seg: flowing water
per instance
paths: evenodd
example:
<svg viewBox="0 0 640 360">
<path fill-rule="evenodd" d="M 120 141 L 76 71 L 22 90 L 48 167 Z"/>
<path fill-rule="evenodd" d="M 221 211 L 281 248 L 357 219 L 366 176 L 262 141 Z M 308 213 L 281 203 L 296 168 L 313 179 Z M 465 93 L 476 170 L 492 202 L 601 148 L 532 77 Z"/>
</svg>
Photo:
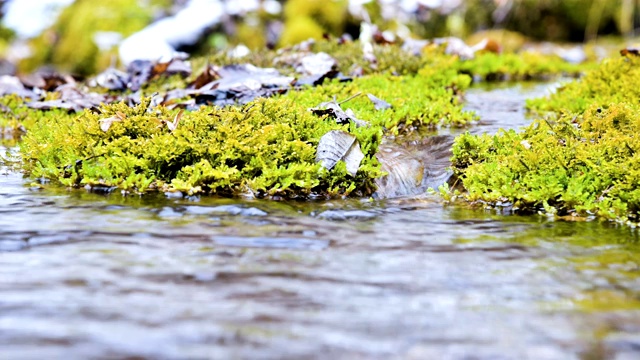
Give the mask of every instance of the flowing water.
<svg viewBox="0 0 640 360">
<path fill-rule="evenodd" d="M 0 178 L 0 359 L 94 359 L 117 358 L 189 359 L 302 359 L 321 358 L 354 359 L 637 359 L 640 355 L 640 244 L 638 230 L 600 221 L 580 222 L 554 221 L 543 216 L 518 216 L 501 211 L 446 205 L 435 195 L 383 200 L 352 200 L 321 202 L 285 202 L 206 198 L 125 197 L 49 187 L 42 189 L 3 167 Z M 470 130 L 494 132 L 500 127 L 516 127 L 528 123 L 521 109 L 523 98 L 543 94 L 549 86 L 473 89 L 467 96 L 469 107 L 479 112 L 483 121 Z"/>
</svg>

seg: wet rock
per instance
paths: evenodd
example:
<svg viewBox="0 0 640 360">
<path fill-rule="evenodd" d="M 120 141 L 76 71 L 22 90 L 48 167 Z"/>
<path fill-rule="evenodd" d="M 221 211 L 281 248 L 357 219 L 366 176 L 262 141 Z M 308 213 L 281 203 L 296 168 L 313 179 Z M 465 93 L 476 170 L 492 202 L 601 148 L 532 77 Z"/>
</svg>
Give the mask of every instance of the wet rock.
<svg viewBox="0 0 640 360">
<path fill-rule="evenodd" d="M 225 213 L 223 214 L 246 216 L 258 217 L 267 216 L 268 213 L 260 209 L 253 207 L 245 208 L 240 206 L 232 205 L 223 205 L 219 206 L 212 207 L 200 206 L 189 206 L 186 208 L 186 212 L 192 214 L 201 215 L 218 214 Z"/>
<path fill-rule="evenodd" d="M 361 210 L 327 210 L 317 215 L 318 219 L 319 218 L 330 220 L 342 221 L 354 219 L 358 219 L 363 220 L 375 218 L 377 214 L 372 212 Z"/>
<path fill-rule="evenodd" d="M 0 96 L 15 94 L 23 98 L 29 98 L 34 99 L 39 97 L 36 93 L 30 90 L 26 89 L 20 79 L 14 76 L 5 75 L 0 77 Z"/>
<path fill-rule="evenodd" d="M 382 198 L 389 198 L 419 194 L 431 187 L 435 189 L 449 180 L 452 174 L 449 169 L 453 136 L 434 136 L 424 139 L 415 141 L 408 144 L 400 145 L 390 143 L 381 145 L 376 157 L 381 164 L 381 170 L 388 174 L 376 180 L 377 190 L 373 197 Z"/>
</svg>

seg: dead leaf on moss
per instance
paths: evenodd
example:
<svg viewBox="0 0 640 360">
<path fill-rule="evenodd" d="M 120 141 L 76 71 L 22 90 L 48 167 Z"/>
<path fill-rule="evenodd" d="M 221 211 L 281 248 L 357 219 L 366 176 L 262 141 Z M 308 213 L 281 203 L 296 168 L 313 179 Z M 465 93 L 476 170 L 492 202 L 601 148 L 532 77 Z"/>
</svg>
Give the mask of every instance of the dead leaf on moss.
<svg viewBox="0 0 640 360">
<path fill-rule="evenodd" d="M 349 98 L 338 103 L 335 99 L 332 101 L 320 103 L 319 105 L 313 108 L 307 109 L 315 115 L 321 116 L 326 115 L 331 118 L 335 119 L 337 123 L 342 125 L 350 122 L 354 122 L 358 127 L 363 126 L 369 126 L 369 123 L 363 120 L 357 118 L 354 113 L 351 109 L 347 109 L 346 111 L 341 108 L 341 104 L 342 104 L 356 97 L 361 95 L 361 93 L 357 93 Z"/>
<path fill-rule="evenodd" d="M 100 119 L 99 121 L 101 130 L 106 133 L 110 128 L 114 122 L 119 122 L 123 121 L 126 117 L 127 116 L 120 112 L 117 112 L 116 115 L 112 116 L 108 118 Z"/>
<path fill-rule="evenodd" d="M 128 74 L 112 67 L 111 67 L 99 74 L 91 81 L 89 83 L 90 86 L 97 86 L 109 90 L 119 91 L 126 90 L 130 81 L 130 78 Z"/>
<path fill-rule="evenodd" d="M 60 96 L 58 100 L 38 101 L 30 102 L 26 104 L 29 108 L 42 110 L 61 109 L 65 109 L 71 111 L 82 111 L 83 109 L 96 108 L 102 103 L 106 103 L 114 100 L 117 98 L 95 93 L 85 93 L 78 89 L 72 84 L 67 84 L 61 86 L 56 89 Z"/>
<path fill-rule="evenodd" d="M 171 132 L 175 131 L 177 128 L 179 122 L 185 110 L 181 109 L 178 114 L 177 113 L 173 120 L 174 121 L 168 122 L 170 121 L 165 121 L 167 126 Z"/>
<path fill-rule="evenodd" d="M 630 47 L 620 50 L 620 54 L 623 56 L 640 56 L 640 48 L 633 47 Z"/>
<path fill-rule="evenodd" d="M 389 103 L 377 97 L 372 94 L 368 93 L 367 96 L 372 103 L 373 103 L 376 110 L 384 110 L 388 109 L 392 107 Z"/>
<path fill-rule="evenodd" d="M 41 70 L 43 71 L 38 71 L 32 74 L 20 76 L 20 79 L 25 86 L 33 89 L 37 88 L 46 91 L 53 91 L 60 86 L 67 84 L 71 84 L 75 85 L 75 79 L 69 75 L 64 75 L 52 70 Z"/>
<path fill-rule="evenodd" d="M 0 96 L 15 94 L 22 98 L 27 98 L 36 99 L 40 97 L 33 91 L 27 89 L 23 84 L 18 77 L 8 75 L 0 76 Z"/>
<path fill-rule="evenodd" d="M 330 171 L 339 161 L 344 161 L 348 172 L 353 176 L 355 176 L 364 157 L 359 144 L 355 136 L 344 131 L 338 130 L 334 130 L 328 132 L 321 137 L 318 145 L 316 157 L 316 162 L 320 162 L 323 167 Z"/>
</svg>

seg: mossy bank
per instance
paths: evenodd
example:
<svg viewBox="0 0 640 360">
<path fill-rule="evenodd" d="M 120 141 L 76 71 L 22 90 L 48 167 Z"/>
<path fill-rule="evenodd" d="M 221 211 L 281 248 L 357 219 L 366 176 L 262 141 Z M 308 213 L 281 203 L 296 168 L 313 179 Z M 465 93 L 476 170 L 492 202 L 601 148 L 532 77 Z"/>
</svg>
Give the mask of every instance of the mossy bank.
<svg viewBox="0 0 640 360">
<path fill-rule="evenodd" d="M 250 195 L 260 197 L 308 198 L 344 196 L 367 196 L 375 192 L 374 179 L 383 175 L 375 155 L 382 137 L 420 129 L 432 130 L 442 126 L 466 126 L 476 119 L 474 114 L 463 110 L 461 96 L 479 67 L 485 68 L 481 55 L 475 60 L 463 62 L 456 56 L 445 55 L 440 47 L 427 47 L 421 56 L 412 56 L 396 46 L 375 47 L 379 60 L 375 67 L 363 62 L 359 46 L 347 45 L 337 57 L 340 70 L 362 66 L 366 75 L 348 82 L 328 81 L 321 86 L 296 89 L 270 99 L 259 99 L 242 106 L 216 107 L 206 106 L 184 113 L 176 128 L 168 127 L 179 111 L 149 106 L 149 98 L 135 108 L 119 103 L 102 106 L 99 110 L 70 114 L 61 111 L 45 112 L 27 109 L 23 101 L 13 95 L 0 100 L 10 111 L 0 118 L 0 126 L 26 130 L 21 147 L 25 172 L 32 178 L 54 180 L 68 186 L 98 188 L 138 193 L 157 190 L 224 195 Z M 365 156 L 355 176 L 348 173 L 343 162 L 329 171 L 316 162 L 316 150 L 321 136 L 332 130 L 343 130 L 355 135 Z M 362 93 L 342 106 L 369 125 L 339 124 L 328 116 L 315 116 L 308 109 L 334 99 L 340 101 Z M 392 108 L 378 111 L 365 94 L 371 94 L 388 102 Z M 500 68 L 504 73 L 523 74 L 521 66 Z M 142 90 L 147 93 L 158 88 L 157 80 Z M 266 53 L 263 58 L 273 65 L 274 53 Z M 292 71 L 276 61 L 282 72 Z M 320 44 L 314 46 L 326 49 L 335 45 Z M 548 61 L 554 63 L 561 60 L 549 56 Z M 567 67 L 552 68 L 562 73 Z"/>
<path fill-rule="evenodd" d="M 637 136 L 640 129 L 640 106 L 637 101 L 640 95 L 636 83 L 640 76 L 640 58 L 624 58 L 606 60 L 582 79 L 565 85 L 549 97 L 528 101 L 529 108 L 545 116 L 520 131 L 503 131 L 494 136 L 474 136 L 467 134 L 458 138 L 454 146 L 453 166 L 466 191 L 465 195 L 468 200 L 501 205 L 508 204 L 522 211 L 543 211 L 549 214 L 581 218 L 595 216 L 637 224 L 640 207 L 640 141 Z"/>
</svg>

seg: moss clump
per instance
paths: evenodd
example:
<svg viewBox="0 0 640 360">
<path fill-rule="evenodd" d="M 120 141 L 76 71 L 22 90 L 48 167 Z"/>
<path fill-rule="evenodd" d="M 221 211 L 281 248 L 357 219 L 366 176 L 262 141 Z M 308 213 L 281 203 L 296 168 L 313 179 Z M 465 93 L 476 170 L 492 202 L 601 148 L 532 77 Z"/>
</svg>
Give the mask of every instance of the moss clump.
<svg viewBox="0 0 640 360">
<path fill-rule="evenodd" d="M 640 89 L 637 85 L 637 80 L 640 76 L 640 57 L 622 57 L 614 59 L 605 59 L 598 67 L 587 73 L 581 81 L 569 83 L 561 87 L 551 96 L 527 101 L 527 108 L 540 113 L 549 112 L 557 113 L 564 112 L 579 114 L 583 112 L 591 105 L 603 106 L 611 103 L 628 102 L 636 102 L 640 95 Z"/>
<path fill-rule="evenodd" d="M 364 58 L 361 43 L 357 41 L 340 44 L 334 41 L 323 41 L 315 42 L 309 49 L 313 52 L 326 52 L 336 59 L 340 71 L 345 74 L 349 74 L 356 70 L 360 70 L 365 74 L 388 73 L 398 75 L 413 75 L 427 67 L 453 69 L 458 72 L 471 75 L 476 79 L 497 81 L 512 80 L 539 80 L 546 79 L 556 76 L 576 76 L 592 68 L 592 63 L 578 65 L 569 63 L 554 55 L 545 55 L 527 52 L 497 54 L 485 52 L 477 54 L 474 59 L 462 61 L 456 57 L 444 54 L 444 47 L 433 45 L 429 45 L 424 48 L 421 54 L 417 56 L 404 51 L 399 44 L 385 45 L 373 45 L 373 52 L 377 61 L 373 64 Z M 294 70 L 287 62 L 289 52 L 282 50 L 278 52 L 263 50 L 258 50 L 241 59 L 230 58 L 226 53 L 222 52 L 214 54 L 207 59 L 209 63 L 219 65 L 237 64 L 246 62 L 263 67 L 276 67 L 280 70 L 293 75 Z"/>
<path fill-rule="evenodd" d="M 458 67 L 460 72 L 471 74 L 478 78 L 491 81 L 520 80 L 544 80 L 554 76 L 567 76 L 576 77 L 591 66 L 590 64 L 580 65 L 569 63 L 554 55 L 544 55 L 531 52 L 498 54 L 486 52 L 475 55 L 475 59 L 459 62 Z"/>
<path fill-rule="evenodd" d="M 393 108 L 383 111 L 375 110 L 374 105 L 366 96 L 361 96 L 350 101 L 342 107 L 352 109 L 358 117 L 369 122 L 375 127 L 382 127 L 395 134 L 412 130 L 418 128 L 434 129 L 440 126 L 463 126 L 476 119 L 475 114 L 463 110 L 459 95 L 469 86 L 471 81 L 468 76 L 459 74 L 453 69 L 427 67 L 414 76 L 392 76 L 379 74 L 360 78 L 350 83 L 344 83 L 332 82 L 318 88 L 309 88 L 305 90 L 284 95 L 282 99 L 289 99 L 298 104 L 308 107 L 316 106 L 321 102 L 330 100 L 335 96 L 338 100 L 345 99 L 358 93 L 365 94 L 370 93 L 390 103 Z"/>
<path fill-rule="evenodd" d="M 525 211 L 544 209 L 549 213 L 582 216 L 594 215 L 621 221 L 639 222 L 640 202 L 640 140 L 636 135 L 640 130 L 640 106 L 637 102 L 638 95 L 634 82 L 625 77 L 632 77 L 638 63 L 637 59 L 608 60 L 582 80 L 569 85 L 546 101 L 552 103 L 548 108 L 558 111 L 556 120 L 538 120 L 520 132 L 504 131 L 494 136 L 474 136 L 467 134 L 459 137 L 454 144 L 453 166 L 467 192 L 466 196 L 469 201 L 502 202 L 513 202 L 514 206 Z"/>
<path fill-rule="evenodd" d="M 175 131 L 170 131 L 165 122 L 176 114 L 163 108 L 148 110 L 148 101 L 133 109 L 121 104 L 104 106 L 98 115 L 87 111 L 78 115 L 61 114 L 54 120 L 47 116 L 34 116 L 22 146 L 24 168 L 31 177 L 55 179 L 68 186 L 105 186 L 140 192 L 156 189 L 229 195 L 251 192 L 259 196 L 305 197 L 313 194 L 326 196 L 347 195 L 366 196 L 374 191 L 373 180 L 382 175 L 375 156 L 384 131 L 398 132 L 419 127 L 432 128 L 443 125 L 463 125 L 474 119 L 474 114 L 463 111 L 457 95 L 470 84 L 469 76 L 460 74 L 443 62 L 437 67 L 426 67 L 413 76 L 398 76 L 379 74 L 357 78 L 350 83 L 330 82 L 315 88 L 307 88 L 269 99 L 259 99 L 243 107 L 207 108 L 185 114 Z M 349 176 L 343 162 L 328 172 L 315 162 L 316 149 L 321 136 L 333 129 L 347 130 L 356 136 L 365 156 L 356 177 Z M 394 107 L 380 112 L 364 95 L 352 100 L 343 107 L 352 109 L 357 117 L 369 122 L 371 126 L 339 125 L 333 119 L 316 117 L 308 109 L 335 98 L 341 100 L 358 93 L 371 93 L 391 103 Z M 100 120 L 109 119 L 113 122 L 107 131 L 102 131 Z M 28 113 L 43 114 L 32 110 L 24 110 Z"/>
<path fill-rule="evenodd" d="M 116 186 L 122 189 L 143 192 L 159 188 L 165 190 L 179 190 L 190 193 L 210 193 L 230 195 L 251 191 L 258 196 L 273 195 L 292 197 L 305 196 L 315 193 L 325 195 L 369 194 L 373 189 L 372 180 L 380 175 L 378 163 L 373 156 L 381 136 L 379 128 L 351 128 L 319 119 L 293 102 L 270 99 L 260 99 L 244 107 L 206 108 L 184 115 L 175 131 L 171 132 L 161 120 L 171 120 L 175 115 L 162 107 L 148 112 L 148 100 L 134 109 L 122 104 L 104 106 L 99 114 L 86 112 L 78 116 L 62 116 L 57 121 L 37 124 L 24 138 L 22 148 L 24 167 L 30 176 L 56 179 L 68 186 Z M 366 156 L 356 177 L 349 176 L 343 164 L 328 172 L 315 163 L 315 151 L 319 138 L 331 129 L 349 130 L 356 135 Z M 123 114 L 121 121 L 114 121 L 106 132 L 100 129 L 100 120 L 118 114 Z"/>
</svg>

